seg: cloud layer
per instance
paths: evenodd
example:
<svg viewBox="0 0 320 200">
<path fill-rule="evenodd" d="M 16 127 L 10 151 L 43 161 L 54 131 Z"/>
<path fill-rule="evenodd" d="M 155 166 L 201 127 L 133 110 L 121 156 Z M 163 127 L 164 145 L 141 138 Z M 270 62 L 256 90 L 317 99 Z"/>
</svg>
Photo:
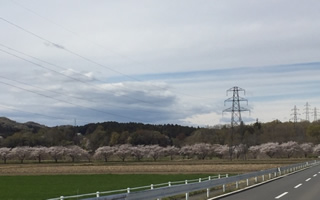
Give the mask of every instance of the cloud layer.
<svg viewBox="0 0 320 200">
<path fill-rule="evenodd" d="M 232 0 L 222 1 L 141 1 L 137 2 L 125 1 L 65 1 L 61 0 L 41 2 L 34 0 L 25 1 L 5 1 L 0 9 L 2 15 L 0 22 L 4 31 L 0 32 L 0 62 L 1 66 L 0 89 L 2 95 L 0 110 L 3 116 L 8 116 L 20 121 L 36 121 L 49 125 L 72 124 L 75 118 L 79 124 L 102 121 L 134 121 L 146 123 L 175 123 L 189 125 L 211 125 L 228 122 L 230 118 L 227 113 L 222 116 L 221 112 L 230 105 L 224 106 L 224 100 L 231 96 L 226 96 L 226 90 L 234 86 L 243 87 L 247 92 L 244 97 L 248 99 L 251 115 L 244 113 L 243 118 L 249 123 L 258 118 L 264 122 L 276 119 L 289 120 L 292 108 L 297 104 L 302 115 L 306 101 L 310 103 L 312 109 L 318 106 L 320 61 L 318 53 L 320 50 L 319 1 L 311 0 L 302 2 L 298 0 L 270 1 Z"/>
</svg>

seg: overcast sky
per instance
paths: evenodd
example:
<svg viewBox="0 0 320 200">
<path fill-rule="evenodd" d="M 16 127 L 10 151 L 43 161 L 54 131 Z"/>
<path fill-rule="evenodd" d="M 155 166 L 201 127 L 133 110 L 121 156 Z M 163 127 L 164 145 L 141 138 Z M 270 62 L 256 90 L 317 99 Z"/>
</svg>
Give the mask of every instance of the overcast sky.
<svg viewBox="0 0 320 200">
<path fill-rule="evenodd" d="M 195 126 L 217 125 L 230 123 L 231 113 L 221 113 L 230 106 L 230 102 L 224 105 L 224 100 L 233 96 L 231 92 L 226 96 L 226 90 L 236 86 L 245 89 L 246 93 L 240 92 L 241 97 L 248 99 L 248 107 L 244 101 L 241 105 L 250 109 L 252 114 L 245 112 L 241 114 L 245 123 L 252 123 L 258 118 L 262 123 L 274 120 L 289 121 L 295 104 L 299 110 L 300 118 L 305 119 L 305 103 L 309 103 L 310 120 L 314 119 L 313 114 L 314 108 L 320 106 L 320 11 L 320 0 L 206 0 L 139 0 L 135 1 L 121 0 L 0 0 L 0 94 L 0 115 L 21 122 L 33 121 L 51 126 L 76 123 L 81 125 L 93 122 L 115 121 L 122 122 L 138 122 L 156 124 L 177 124 Z"/>
</svg>

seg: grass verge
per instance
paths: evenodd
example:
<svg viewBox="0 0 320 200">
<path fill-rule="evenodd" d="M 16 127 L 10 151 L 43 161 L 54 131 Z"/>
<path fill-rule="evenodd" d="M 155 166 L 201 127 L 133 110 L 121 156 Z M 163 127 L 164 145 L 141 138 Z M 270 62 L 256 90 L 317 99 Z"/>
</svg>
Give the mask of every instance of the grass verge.
<svg viewBox="0 0 320 200">
<path fill-rule="evenodd" d="M 62 196 L 74 195 L 78 194 L 91 193 L 98 191 L 105 191 L 121 189 L 129 187 L 136 187 L 169 182 L 170 181 L 180 181 L 207 177 L 210 175 L 202 174 L 180 174 L 170 175 L 148 174 L 135 174 L 131 175 L 127 174 L 102 174 L 98 175 L 54 175 L 32 176 L 0 176 L 0 189 L 1 199 L 12 200 L 40 200 Z"/>
</svg>

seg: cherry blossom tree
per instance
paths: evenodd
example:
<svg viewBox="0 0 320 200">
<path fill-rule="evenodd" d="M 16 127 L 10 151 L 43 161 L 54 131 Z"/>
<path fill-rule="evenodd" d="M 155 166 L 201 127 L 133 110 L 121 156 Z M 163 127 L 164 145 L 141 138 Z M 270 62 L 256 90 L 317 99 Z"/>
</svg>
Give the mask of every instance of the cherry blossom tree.
<svg viewBox="0 0 320 200">
<path fill-rule="evenodd" d="M 193 157 L 194 153 L 192 146 L 188 145 L 184 146 L 181 148 L 179 153 L 184 157 L 182 158 L 186 158 L 189 159 Z"/>
<path fill-rule="evenodd" d="M 260 146 L 258 145 L 253 146 L 249 147 L 249 151 L 252 155 L 255 160 L 260 152 Z"/>
<path fill-rule="evenodd" d="M 320 154 L 320 144 L 316 145 L 313 147 L 313 152 L 314 154 L 319 156 Z"/>
<path fill-rule="evenodd" d="M 48 151 L 49 154 L 52 158 L 57 163 L 59 159 L 62 159 L 65 154 L 66 150 L 66 148 L 61 146 L 53 146 L 49 148 Z"/>
<path fill-rule="evenodd" d="M 269 156 L 271 158 L 273 158 L 278 152 L 279 154 L 280 148 L 280 147 L 279 143 L 271 142 L 267 143 L 265 143 L 260 145 L 260 152 L 265 154 Z"/>
<path fill-rule="evenodd" d="M 102 146 L 104 147 L 100 147 L 95 151 L 94 158 L 99 159 L 103 158 L 106 163 L 110 157 L 115 154 L 116 150 L 115 147 L 107 146 Z"/>
<path fill-rule="evenodd" d="M 138 160 L 136 161 L 141 161 L 143 158 L 144 157 L 148 154 L 148 152 L 147 148 L 143 145 L 137 145 L 139 146 L 134 146 L 130 148 L 131 152 L 131 156 L 132 156 Z"/>
<path fill-rule="evenodd" d="M 4 163 L 5 164 L 6 164 L 9 157 L 10 157 L 10 153 L 11 149 L 6 147 L 2 147 L 1 149 L 0 147 L 0 156 Z"/>
<path fill-rule="evenodd" d="M 309 156 L 308 155 L 312 153 L 313 151 L 313 146 L 315 146 L 311 143 L 304 143 L 300 144 L 300 147 L 302 150 L 305 158 Z"/>
<path fill-rule="evenodd" d="M 170 156 L 170 161 L 171 159 L 172 161 L 174 156 L 179 154 L 179 151 L 180 149 L 174 146 L 168 146 L 163 149 L 164 156 Z"/>
<path fill-rule="evenodd" d="M 225 145 L 215 144 L 213 145 L 212 146 L 213 150 L 216 156 L 221 159 L 225 156 L 228 155 L 229 151 L 229 149 L 228 145 Z"/>
<path fill-rule="evenodd" d="M 238 160 L 242 154 L 243 155 L 245 160 L 247 155 L 248 149 L 247 145 L 243 144 L 240 144 L 234 147 L 234 154 Z"/>
<path fill-rule="evenodd" d="M 204 160 L 211 152 L 211 146 L 210 144 L 202 143 L 197 143 L 199 144 L 195 144 L 191 146 L 192 150 L 193 151 L 196 156 L 197 154 L 198 159 L 200 159 Z"/>
<path fill-rule="evenodd" d="M 115 145 L 116 150 L 115 155 L 117 156 L 124 162 L 126 158 L 130 156 L 131 154 L 131 147 L 133 147 L 129 144 L 122 144 L 124 145 L 116 146 Z"/>
<path fill-rule="evenodd" d="M 22 146 L 20 147 L 16 147 L 11 150 L 10 155 L 11 155 L 19 160 L 20 160 L 21 165 L 23 163 L 25 159 L 29 157 L 31 152 L 31 148 L 27 146 Z"/>
<path fill-rule="evenodd" d="M 148 153 L 148 157 L 154 158 L 153 159 L 155 162 L 160 156 L 164 155 L 164 148 L 158 145 L 148 145 L 147 144 L 146 149 Z"/>
<path fill-rule="evenodd" d="M 302 152 L 301 151 L 300 145 L 297 142 L 291 141 L 285 143 L 282 143 L 280 146 L 282 152 L 286 154 L 287 158 L 290 158 L 296 153 Z"/>
<path fill-rule="evenodd" d="M 39 146 L 40 147 L 32 147 L 31 150 L 30 157 L 37 159 L 40 164 L 42 160 L 48 155 L 49 151 L 47 147 L 43 147 Z"/>
<path fill-rule="evenodd" d="M 69 156 L 72 160 L 72 162 L 75 162 L 76 159 L 80 159 L 84 157 L 87 157 L 88 156 L 88 152 L 80 147 L 75 145 L 71 146 L 70 146 L 66 148 L 65 155 Z"/>
</svg>

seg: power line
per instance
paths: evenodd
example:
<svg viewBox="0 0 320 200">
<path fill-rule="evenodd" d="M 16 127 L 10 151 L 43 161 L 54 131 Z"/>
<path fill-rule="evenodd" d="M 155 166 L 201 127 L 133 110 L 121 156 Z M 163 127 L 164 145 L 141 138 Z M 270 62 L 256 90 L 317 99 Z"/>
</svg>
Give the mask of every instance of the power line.
<svg viewBox="0 0 320 200">
<path fill-rule="evenodd" d="M 142 82 L 144 82 L 143 81 L 127 74 L 121 72 L 105 65 L 99 63 L 91 59 L 81 55 L 57 43 L 53 42 L 26 29 L 12 22 L 1 17 L 0 18 L 1 19 L 6 22 L 13 26 L 30 34 L 37 38 L 49 43 L 50 44 L 57 48 L 64 50 L 72 54 L 100 67 L 105 68 L 109 70 L 119 74 L 135 81 Z M 42 18 L 71 33 L 79 37 L 83 38 L 76 33 L 46 18 L 38 14 L 30 9 L 25 7 L 20 4 L 13 1 L 13 2 L 27 10 L 32 13 Z M 207 99 L 209 98 L 205 98 L 191 95 L 177 91 L 175 92 L 177 93 L 194 98 L 203 99 Z M 104 47 L 98 44 L 86 39 L 86 40 L 103 49 L 106 50 Z M 124 56 L 119 54 L 112 51 L 112 52 L 128 59 L 133 60 L 127 56 Z M 164 89 L 164 88 L 154 85 L 152 86 L 157 88 Z M 142 65 L 139 61 L 138 64 Z"/>
<path fill-rule="evenodd" d="M 98 86 L 91 83 L 84 81 L 83 81 L 80 79 L 75 78 L 62 73 L 55 70 L 53 70 L 40 64 L 34 62 L 21 57 L 21 56 L 16 55 L 1 49 L 0 50 L 1 51 L 5 53 L 20 59 L 24 61 L 32 64 L 36 66 L 47 70 L 58 74 L 60 75 L 71 79 L 82 83 L 88 85 L 90 85 L 94 87 L 96 87 Z M 5 47 L 13 51 L 15 51 L 24 55 L 48 64 L 55 66 L 57 66 L 57 65 L 52 64 L 42 60 L 36 58 L 32 56 L 30 56 L 26 54 L 21 52 L 14 49 L 1 44 L 0 45 Z M 139 99 L 127 95 L 125 95 L 129 97 L 128 98 L 142 102 L 148 104 L 155 104 L 154 102 L 150 102 Z M 99 88 L 104 90 L 104 88 L 100 87 Z M 66 69 L 58 66 L 59 68 Z M 123 87 L 125 86 L 121 85 L 119 86 Z M 102 82 L 101 80 L 100 82 Z"/>
<path fill-rule="evenodd" d="M 90 107 L 85 106 L 73 103 L 63 100 L 52 97 L 49 96 L 44 94 L 40 93 L 24 88 L 17 86 L 4 82 L 0 81 L 0 85 L 1 84 L 9 86 L 23 90 L 31 93 L 36 94 L 43 97 L 58 101 L 75 106 L 76 106 L 92 110 L 93 111 L 94 111 L 106 114 L 123 118 L 129 119 L 134 121 L 137 120 L 130 117 L 125 116 L 104 111 L 95 109 Z"/>
</svg>

